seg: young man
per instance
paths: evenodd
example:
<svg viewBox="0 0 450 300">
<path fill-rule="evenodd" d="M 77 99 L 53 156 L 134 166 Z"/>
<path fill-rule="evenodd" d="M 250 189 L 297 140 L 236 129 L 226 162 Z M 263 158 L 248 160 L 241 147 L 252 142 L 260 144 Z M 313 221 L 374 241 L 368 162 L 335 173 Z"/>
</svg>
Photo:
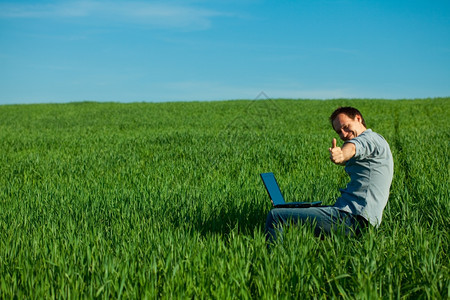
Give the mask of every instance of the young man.
<svg viewBox="0 0 450 300">
<path fill-rule="evenodd" d="M 345 189 L 341 189 L 341 195 L 334 205 L 304 208 L 273 208 L 267 216 L 266 225 L 266 238 L 269 243 L 273 243 L 282 232 L 282 227 L 289 224 L 308 223 L 313 224 L 316 234 L 323 232 L 328 233 L 341 227 L 348 234 L 358 234 L 360 229 L 370 224 L 376 227 L 380 226 L 383 211 L 387 203 L 393 175 L 393 158 L 388 144 L 382 136 L 367 128 L 363 116 L 355 107 L 340 107 L 334 111 L 330 117 L 331 125 L 344 143 L 342 147 L 337 147 L 336 139 L 332 139 L 332 147 L 328 149 L 331 161 L 336 164 L 345 166 L 345 170 L 350 177 L 350 181 Z"/>
</svg>

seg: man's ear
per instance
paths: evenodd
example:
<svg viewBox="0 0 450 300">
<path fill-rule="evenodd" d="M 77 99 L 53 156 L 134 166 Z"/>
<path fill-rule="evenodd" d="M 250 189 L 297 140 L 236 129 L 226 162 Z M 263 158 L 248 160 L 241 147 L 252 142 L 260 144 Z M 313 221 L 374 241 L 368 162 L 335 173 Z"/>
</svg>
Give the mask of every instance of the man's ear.
<svg viewBox="0 0 450 300">
<path fill-rule="evenodd" d="M 360 123 L 362 123 L 362 117 L 360 115 L 356 115 L 355 117 L 356 118 L 354 119 Z"/>
</svg>

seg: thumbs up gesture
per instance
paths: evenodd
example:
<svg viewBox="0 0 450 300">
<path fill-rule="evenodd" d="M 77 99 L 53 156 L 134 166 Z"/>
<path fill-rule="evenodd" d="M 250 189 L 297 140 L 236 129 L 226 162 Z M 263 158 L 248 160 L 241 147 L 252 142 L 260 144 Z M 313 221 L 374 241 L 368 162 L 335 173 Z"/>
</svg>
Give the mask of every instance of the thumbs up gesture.
<svg viewBox="0 0 450 300">
<path fill-rule="evenodd" d="M 341 147 L 337 147 L 335 138 L 333 138 L 332 142 L 332 146 L 333 147 L 329 148 L 330 155 L 330 159 L 333 163 L 338 164 L 344 164 L 345 162 L 344 154 Z"/>
<path fill-rule="evenodd" d="M 337 143 L 335 138 L 333 138 L 332 143 L 332 147 L 329 149 L 336 148 L 336 143 Z"/>
</svg>

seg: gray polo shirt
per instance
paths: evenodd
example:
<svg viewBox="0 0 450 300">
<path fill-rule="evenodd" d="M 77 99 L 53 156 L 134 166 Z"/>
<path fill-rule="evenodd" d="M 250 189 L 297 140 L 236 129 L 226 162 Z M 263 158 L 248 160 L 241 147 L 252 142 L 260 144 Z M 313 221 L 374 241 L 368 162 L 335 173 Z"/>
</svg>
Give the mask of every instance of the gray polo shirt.
<svg viewBox="0 0 450 300">
<path fill-rule="evenodd" d="M 363 217 L 373 225 L 378 227 L 382 219 L 382 214 L 388 200 L 390 188 L 393 176 L 393 158 L 388 144 L 384 138 L 370 129 L 367 129 L 360 135 L 346 142 L 355 144 L 356 150 L 356 154 L 345 164 L 345 170 L 350 177 L 350 181 L 345 189 L 341 189 L 341 197 L 338 198 L 334 206 L 341 210 Z"/>
</svg>

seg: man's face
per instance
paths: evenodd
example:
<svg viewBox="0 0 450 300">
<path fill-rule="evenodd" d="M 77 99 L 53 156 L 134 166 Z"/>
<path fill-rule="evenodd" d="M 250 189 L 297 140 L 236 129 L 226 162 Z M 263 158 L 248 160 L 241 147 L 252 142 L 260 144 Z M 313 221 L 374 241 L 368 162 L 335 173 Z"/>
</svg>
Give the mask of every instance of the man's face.
<svg viewBox="0 0 450 300">
<path fill-rule="evenodd" d="M 361 116 L 357 115 L 356 114 L 355 119 L 349 118 L 346 114 L 340 113 L 342 114 L 337 115 L 332 124 L 334 129 L 341 139 L 341 140 L 346 141 L 350 140 L 356 137 L 362 133 L 366 129 L 362 122 Z"/>
</svg>

